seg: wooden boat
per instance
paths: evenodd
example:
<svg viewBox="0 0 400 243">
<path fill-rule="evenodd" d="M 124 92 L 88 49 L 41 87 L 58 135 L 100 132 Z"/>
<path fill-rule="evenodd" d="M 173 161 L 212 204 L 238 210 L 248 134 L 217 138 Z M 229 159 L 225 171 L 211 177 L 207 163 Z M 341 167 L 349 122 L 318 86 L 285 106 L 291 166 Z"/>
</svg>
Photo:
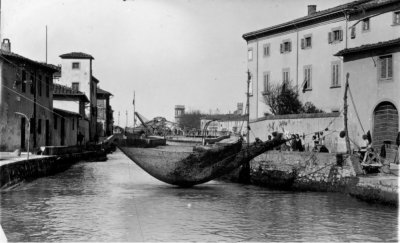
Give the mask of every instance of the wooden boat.
<svg viewBox="0 0 400 243">
<path fill-rule="evenodd" d="M 250 145 L 242 145 L 242 140 L 238 139 L 237 141 L 230 144 L 219 146 L 218 145 L 197 147 L 194 149 L 193 145 L 187 144 L 186 146 L 181 143 L 169 143 L 165 146 L 159 146 L 152 148 L 142 148 L 124 145 L 124 143 L 118 143 L 117 146 L 124 154 L 152 176 L 162 181 L 170 184 L 184 187 L 188 187 L 207 182 L 228 173 L 257 156 L 285 142 L 285 140 L 276 140 L 265 142 L 254 143 Z"/>
</svg>

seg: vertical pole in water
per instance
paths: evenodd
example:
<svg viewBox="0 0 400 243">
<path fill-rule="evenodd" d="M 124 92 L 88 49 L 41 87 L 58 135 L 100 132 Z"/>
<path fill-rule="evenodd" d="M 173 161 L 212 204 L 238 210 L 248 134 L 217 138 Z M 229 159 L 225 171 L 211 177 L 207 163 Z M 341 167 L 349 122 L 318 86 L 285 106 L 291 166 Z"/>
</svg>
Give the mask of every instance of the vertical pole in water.
<svg viewBox="0 0 400 243">
<path fill-rule="evenodd" d="M 247 73 L 248 77 L 247 78 L 247 101 L 246 105 L 247 115 L 247 139 L 246 137 L 247 142 L 247 146 L 249 146 L 250 132 L 250 128 L 249 117 L 250 113 L 249 108 L 249 102 L 250 92 L 249 94 L 250 89 L 250 85 L 251 75 L 248 69 Z"/>
<path fill-rule="evenodd" d="M 247 114 L 247 134 L 246 138 L 247 142 L 246 149 L 247 150 L 249 149 L 250 137 L 250 132 L 249 113 L 250 115 L 249 109 L 249 105 L 250 87 L 251 75 L 249 69 L 247 72 L 247 102 L 246 106 Z M 247 162 L 243 164 L 239 174 L 239 181 L 242 183 L 249 183 L 250 181 L 250 162 Z M 247 151 L 245 155 L 246 156 L 248 156 L 248 151 Z"/>
<path fill-rule="evenodd" d="M 125 127 L 127 130 L 128 126 L 128 112 L 126 109 L 126 127 Z"/>
<path fill-rule="evenodd" d="M 134 90 L 133 97 L 133 127 L 134 129 L 136 125 L 136 121 L 135 108 L 135 92 Z"/>
<path fill-rule="evenodd" d="M 346 149 L 348 154 L 352 153 L 351 152 L 350 142 L 349 138 L 348 129 L 348 123 L 347 125 L 348 117 L 347 115 L 348 111 L 347 98 L 347 94 L 349 86 L 348 80 L 350 76 L 348 72 L 346 75 L 346 79 L 344 95 L 344 127 L 345 133 Z"/>
<path fill-rule="evenodd" d="M 47 31 L 48 33 L 47 24 L 46 27 L 46 32 L 45 30 L 46 36 L 46 45 L 45 49 L 46 47 L 45 54 L 45 62 L 47 65 L 48 51 L 48 36 Z"/>
</svg>

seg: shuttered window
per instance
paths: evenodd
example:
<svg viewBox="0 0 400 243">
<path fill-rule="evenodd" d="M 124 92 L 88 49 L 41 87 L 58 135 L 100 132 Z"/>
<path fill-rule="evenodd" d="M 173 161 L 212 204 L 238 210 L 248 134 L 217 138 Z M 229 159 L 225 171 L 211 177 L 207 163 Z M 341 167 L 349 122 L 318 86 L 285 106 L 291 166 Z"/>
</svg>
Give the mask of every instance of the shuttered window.
<svg viewBox="0 0 400 243">
<path fill-rule="evenodd" d="M 303 87 L 303 91 L 310 90 L 311 90 L 312 86 L 311 87 L 312 73 L 312 69 L 311 65 L 306 65 L 308 66 L 304 66 L 304 76 Z"/>
<path fill-rule="evenodd" d="M 379 57 L 380 71 L 380 75 L 378 76 L 382 79 L 391 79 L 393 76 L 393 68 L 392 55 L 388 55 L 390 56 L 385 56 Z"/>
<path fill-rule="evenodd" d="M 328 33 L 328 43 L 335 43 L 339 42 L 343 40 L 343 30 L 339 29 L 335 29 L 337 30 L 334 30 Z"/>
<path fill-rule="evenodd" d="M 284 53 L 291 52 L 292 50 L 292 48 L 291 41 L 282 41 L 284 42 L 280 44 L 280 53 Z"/>
<path fill-rule="evenodd" d="M 338 62 L 333 62 L 331 66 L 331 76 L 332 74 L 331 83 L 331 87 L 339 87 L 340 85 L 340 63 Z"/>
</svg>

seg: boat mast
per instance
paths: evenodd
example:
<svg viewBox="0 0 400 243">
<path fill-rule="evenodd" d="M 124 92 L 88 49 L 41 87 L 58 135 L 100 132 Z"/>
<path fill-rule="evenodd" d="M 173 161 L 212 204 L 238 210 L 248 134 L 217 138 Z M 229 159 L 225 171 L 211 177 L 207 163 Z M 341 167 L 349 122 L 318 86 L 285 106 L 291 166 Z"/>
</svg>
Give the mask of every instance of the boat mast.
<svg viewBox="0 0 400 243">
<path fill-rule="evenodd" d="M 136 124 L 135 108 L 135 90 L 133 93 L 133 128 L 135 128 Z"/>
<path fill-rule="evenodd" d="M 345 133 L 346 149 L 348 154 L 352 153 L 351 152 L 350 141 L 348 131 L 348 125 L 347 123 L 348 119 L 347 115 L 348 111 L 347 98 L 347 94 L 349 86 L 348 80 L 350 76 L 348 72 L 346 75 L 346 79 L 344 95 L 344 127 Z"/>
<path fill-rule="evenodd" d="M 251 74 L 249 70 L 247 72 L 247 99 L 246 103 L 247 117 L 247 135 L 246 139 L 247 141 L 247 145 L 249 145 L 250 133 L 250 128 L 249 117 L 250 113 L 249 108 L 249 102 L 250 92 L 249 94 L 250 88 Z"/>
</svg>

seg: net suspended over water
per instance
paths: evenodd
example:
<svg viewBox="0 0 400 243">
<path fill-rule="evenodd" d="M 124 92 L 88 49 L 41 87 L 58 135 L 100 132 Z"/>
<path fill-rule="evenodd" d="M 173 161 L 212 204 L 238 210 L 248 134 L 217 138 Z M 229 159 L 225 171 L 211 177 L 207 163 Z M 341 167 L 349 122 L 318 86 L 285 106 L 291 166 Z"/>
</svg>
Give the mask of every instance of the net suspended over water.
<svg viewBox="0 0 400 243">
<path fill-rule="evenodd" d="M 276 139 L 271 141 L 254 143 L 249 145 L 243 144 L 241 138 L 235 142 L 227 144 L 193 150 L 193 145 L 177 143 L 171 143 L 165 146 L 158 146 L 154 148 L 141 148 L 134 146 L 130 146 L 126 143 L 120 141 L 116 143 L 119 149 L 128 157 L 145 171 L 154 177 L 164 182 L 174 185 L 189 187 L 198 184 L 204 183 L 219 177 L 228 173 L 259 155 L 284 143 L 287 140 L 281 139 Z"/>
</svg>

